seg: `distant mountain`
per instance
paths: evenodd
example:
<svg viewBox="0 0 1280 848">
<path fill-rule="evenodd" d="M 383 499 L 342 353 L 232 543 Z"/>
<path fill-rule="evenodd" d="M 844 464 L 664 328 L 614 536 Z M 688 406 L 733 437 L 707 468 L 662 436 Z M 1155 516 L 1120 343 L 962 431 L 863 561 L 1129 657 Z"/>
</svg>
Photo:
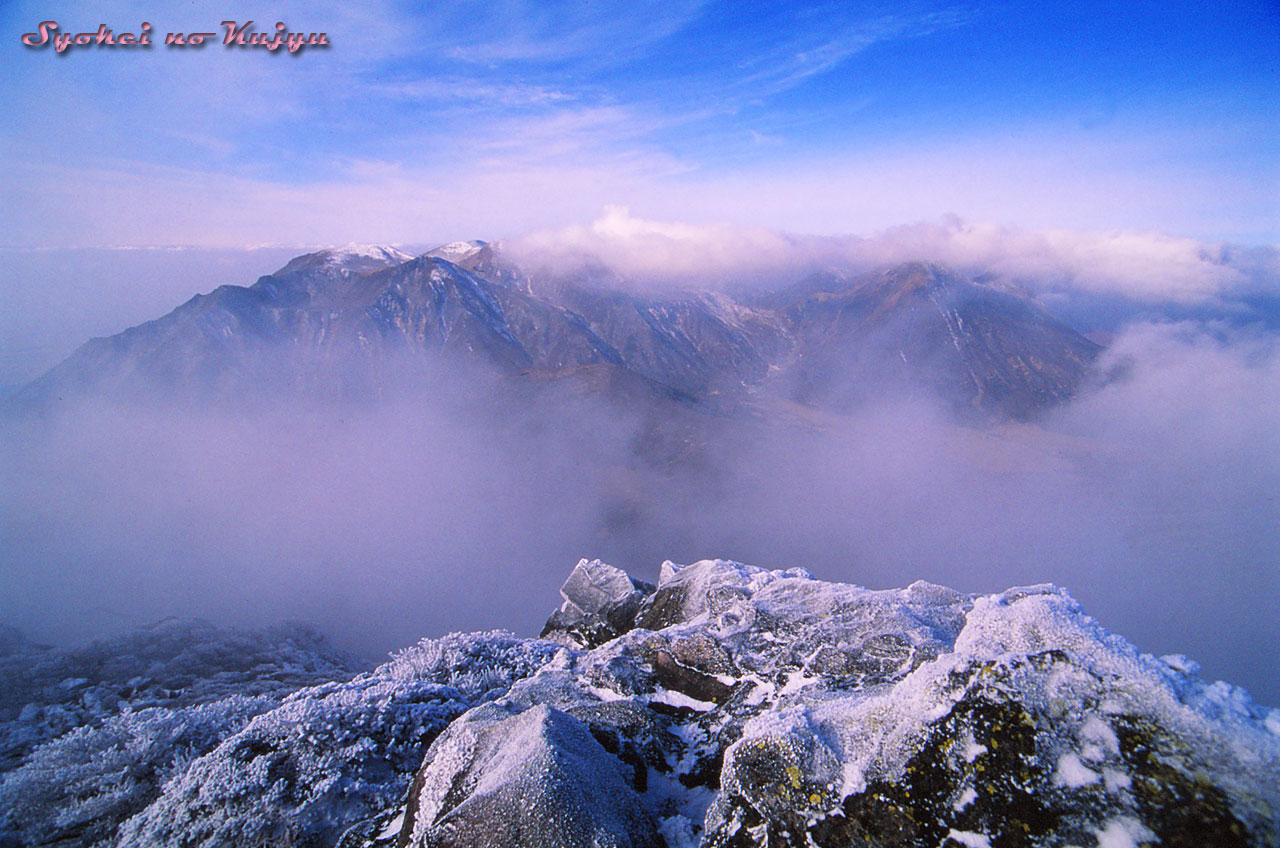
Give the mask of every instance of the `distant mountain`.
<svg viewBox="0 0 1280 848">
<path fill-rule="evenodd" d="M 794 362 L 784 380 L 793 398 L 807 404 L 843 409 L 889 386 L 927 387 L 959 406 L 1021 418 L 1072 396 L 1101 348 L 1017 293 L 967 279 L 952 270 L 927 263 L 908 263 L 848 279 L 835 274 L 803 281 L 791 295 L 776 301 L 795 337 Z"/>
<path fill-rule="evenodd" d="M 200 400 L 282 390 L 313 396 L 373 395 L 414 369 L 458 362 L 503 379 L 577 384 L 580 391 L 644 395 L 725 412 L 779 400 L 841 413 L 887 393 L 929 391 L 960 409 L 986 416 L 1026 418 L 1075 393 L 1100 348 L 1020 295 L 934 265 L 915 262 L 860 274 L 836 271 L 814 274 L 782 290 L 738 298 L 719 292 L 644 294 L 608 270 L 532 279 L 495 245 L 471 241 L 450 243 L 417 257 L 384 246 L 353 246 L 303 255 L 248 287 L 226 286 L 193 298 L 167 315 L 108 338 L 91 340 L 53 370 L 18 392 L 11 405 L 47 404 L 85 394 L 164 396 Z"/>
</svg>

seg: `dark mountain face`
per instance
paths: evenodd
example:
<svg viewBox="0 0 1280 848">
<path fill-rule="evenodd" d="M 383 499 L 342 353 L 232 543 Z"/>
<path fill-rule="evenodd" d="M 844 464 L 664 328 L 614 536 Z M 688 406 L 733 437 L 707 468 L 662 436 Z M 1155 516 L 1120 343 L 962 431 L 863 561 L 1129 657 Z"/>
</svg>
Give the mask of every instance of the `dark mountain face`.
<svg viewBox="0 0 1280 848">
<path fill-rule="evenodd" d="M 1024 298 L 933 265 L 914 263 L 859 275 L 835 272 L 811 276 L 794 286 L 748 302 L 715 292 L 648 297 L 575 277 L 532 280 L 490 244 L 460 241 L 415 258 L 389 248 L 355 248 L 304 255 L 248 287 L 225 286 L 193 299 L 162 318 L 86 344 L 70 358 L 18 394 L 17 403 L 48 402 L 71 393 L 150 394 L 199 400 L 281 389 L 313 397 L 372 394 L 416 368 L 456 362 L 497 377 L 541 384 L 574 381 L 587 393 L 643 395 L 724 412 L 774 397 L 840 413 L 887 393 L 929 391 L 967 412 L 1022 418 L 1072 396 L 1100 348 Z"/>
<path fill-rule="evenodd" d="M 565 307 L 581 317 L 594 332 L 618 352 L 625 366 L 644 376 L 696 397 L 758 385 L 764 381 L 770 366 L 785 349 L 786 330 L 772 312 L 746 309 L 725 296 L 704 294 L 666 299 L 653 299 L 617 291 L 605 291 L 576 287 L 561 292 L 559 299 Z"/>
<path fill-rule="evenodd" d="M 795 296 L 778 304 L 795 336 L 794 363 L 783 379 L 789 394 L 800 403 L 843 410 L 887 391 L 929 389 L 963 409 L 1023 419 L 1072 395 L 1101 348 L 1016 294 L 964 279 L 949 269 L 923 263 L 910 263 L 851 278 L 834 277 L 802 282 Z"/>
</svg>

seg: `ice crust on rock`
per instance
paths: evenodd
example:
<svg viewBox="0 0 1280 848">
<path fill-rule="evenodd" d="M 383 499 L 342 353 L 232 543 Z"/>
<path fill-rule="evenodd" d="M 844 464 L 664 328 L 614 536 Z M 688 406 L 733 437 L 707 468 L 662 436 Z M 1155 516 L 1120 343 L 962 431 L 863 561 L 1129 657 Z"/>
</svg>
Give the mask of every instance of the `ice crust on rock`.
<svg viewBox="0 0 1280 848">
<path fill-rule="evenodd" d="M 644 599 L 654 591 L 654 587 L 630 577 L 622 570 L 599 561 L 582 559 L 575 567 L 561 589 L 562 605 L 550 618 L 541 636 L 571 647 L 593 647 L 618 636 L 630 629 Z"/>
<path fill-rule="evenodd" d="M 657 848 L 662 844 L 653 821 L 624 776 L 627 766 L 604 749 L 583 723 L 551 707 L 539 704 L 512 715 L 495 705 L 485 705 L 458 721 L 434 744 L 414 786 L 412 844 L 455 846 L 459 848 L 522 848 L 533 845 L 549 848 L 573 848 L 590 845 L 600 848 Z"/>
<path fill-rule="evenodd" d="M 369 674 L 245 698 L 231 694 L 172 710 L 157 706 L 114 715 L 35 745 L 0 781 L 0 835 L 14 845 L 46 844 L 49 832 L 90 845 L 254 846 L 268 844 L 419 848 L 478 845 L 567 846 L 974 846 L 1280 846 L 1280 742 L 1275 711 L 1257 706 L 1238 687 L 1199 680 L 1190 661 L 1146 656 L 1087 616 L 1065 590 L 1042 585 L 975 597 L 927 583 L 880 591 L 816 580 L 802 570 L 770 571 L 723 560 L 663 565 L 655 588 L 599 561 L 583 560 L 570 574 L 543 640 L 491 631 L 422 641 Z M 61 699 L 89 689 L 72 669 L 47 687 Z M 45 711 L 13 708 L 11 724 Z"/>
<path fill-rule="evenodd" d="M 548 706 L 586 725 L 605 750 L 631 769 L 628 785 L 663 838 L 680 845 L 1091 845 L 1130 838 L 1209 846 L 1280 844 L 1280 746 L 1266 724 L 1269 714 L 1232 686 L 1203 683 L 1189 669 L 1142 654 L 1087 616 L 1065 591 L 1045 584 L 970 597 L 927 582 L 884 592 L 819 581 L 800 571 L 768 571 L 728 561 L 708 560 L 685 566 L 663 564 L 656 589 L 643 598 L 633 628 L 602 644 L 571 647 L 491 704 L 464 717 L 472 732 Z M 606 565 L 588 562 L 567 580 L 564 598 L 619 598 L 626 586 Z M 451 844 L 433 837 L 432 804 L 412 801 L 400 844 L 424 847 Z M 430 753 L 418 780 L 442 781 L 441 768 Z M 564 606 L 548 623 L 548 632 L 562 632 Z"/>
</svg>

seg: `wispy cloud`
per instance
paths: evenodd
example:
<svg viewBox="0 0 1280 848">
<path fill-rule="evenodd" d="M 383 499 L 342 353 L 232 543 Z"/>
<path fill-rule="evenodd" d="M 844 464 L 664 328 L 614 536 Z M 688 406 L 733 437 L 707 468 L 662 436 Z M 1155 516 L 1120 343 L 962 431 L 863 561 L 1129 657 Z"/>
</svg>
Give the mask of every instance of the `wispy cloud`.
<svg viewBox="0 0 1280 848">
<path fill-rule="evenodd" d="M 534 0 L 503 0 L 478 6 L 470 3 L 448 4 L 444 25 L 436 28 L 437 35 L 453 42 L 444 48 L 448 57 L 487 66 L 507 63 L 560 62 L 578 59 L 597 66 L 614 64 L 631 59 L 648 46 L 680 30 L 707 5 L 706 0 L 685 0 L 664 4 L 660 13 L 642 4 L 622 2 L 583 3 L 564 0 L 541 2 Z"/>
<path fill-rule="evenodd" d="M 402 100 L 450 103 L 461 102 L 483 106 L 512 107 L 542 106 L 576 100 L 578 95 L 551 87 L 518 83 L 490 83 L 459 76 L 423 78 L 393 83 L 375 83 L 365 89 L 366 93 Z"/>
<path fill-rule="evenodd" d="M 963 26 L 973 22 L 977 16 L 972 11 L 958 7 L 939 10 L 910 12 L 909 4 L 893 13 L 875 16 L 859 15 L 846 4 L 836 4 L 820 10 L 822 25 L 803 29 L 763 54 L 740 63 L 743 74 L 732 80 L 740 96 L 756 98 L 772 96 L 795 87 L 816 76 L 829 72 L 856 55 L 878 44 L 922 37 L 939 31 Z M 819 17 L 811 9 L 810 16 Z"/>
</svg>

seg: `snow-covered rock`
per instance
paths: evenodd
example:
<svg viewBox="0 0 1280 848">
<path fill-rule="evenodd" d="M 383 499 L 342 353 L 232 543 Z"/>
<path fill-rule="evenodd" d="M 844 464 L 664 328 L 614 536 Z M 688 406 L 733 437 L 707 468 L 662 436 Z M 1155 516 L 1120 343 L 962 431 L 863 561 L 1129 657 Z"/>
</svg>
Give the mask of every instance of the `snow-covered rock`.
<svg viewBox="0 0 1280 848">
<path fill-rule="evenodd" d="M 229 846 L 281 845 L 380 848 L 631 846 L 928 846 L 1280 846 L 1280 712 L 1259 707 L 1235 686 L 1199 680 L 1192 661 L 1147 656 L 1088 617 L 1064 590 L 1042 585 L 975 597 L 923 582 L 884 592 L 816 580 L 803 571 L 770 571 L 712 559 L 685 566 L 665 563 L 654 588 L 596 560 L 575 567 L 547 631 L 556 641 L 485 632 L 424 641 L 370 673 L 286 692 L 271 690 L 134 710 L 82 697 L 97 690 L 91 676 L 60 666 L 44 688 L 56 701 L 13 710 L 10 724 L 43 720 L 75 698 L 92 720 L 36 745 L 0 782 L 0 845 Z"/>
<path fill-rule="evenodd" d="M 608 848 L 656 848 L 662 844 L 653 822 L 634 788 L 627 783 L 628 766 L 604 749 L 583 723 L 543 703 L 513 714 L 492 704 L 476 708 L 451 726 L 432 747 L 410 795 L 411 845 L 449 845 L 458 848 L 523 848 L 535 845 L 547 848 L 574 848 L 587 845 Z"/>
<path fill-rule="evenodd" d="M 355 271 L 365 271 L 395 266 L 411 260 L 413 256 L 389 245 L 352 243 L 344 246 L 322 250 L 317 255 L 328 265 Z"/>
<path fill-rule="evenodd" d="M 120 832 L 120 845 L 177 845 L 208 848 L 236 845 L 332 845 L 347 829 L 400 799 L 405 781 L 420 761 L 422 747 L 469 706 L 457 690 L 435 683 L 400 681 L 374 674 L 298 692 L 273 709 L 258 716 L 170 779 L 157 799 L 145 811 L 127 821 Z"/>
<path fill-rule="evenodd" d="M 651 585 L 631 578 L 622 570 L 599 561 L 582 559 L 575 567 L 561 589 L 563 604 L 550 618 L 541 636 L 574 647 L 592 647 L 614 638 L 631 629 L 643 601 L 655 588 Z"/>
<path fill-rule="evenodd" d="M 109 716 L 126 710 L 134 712 L 157 707 L 173 710 L 238 696 L 270 695 L 278 699 L 299 688 L 354 676 L 361 663 L 332 647 L 317 631 L 303 625 L 289 624 L 253 631 L 230 630 L 199 620 L 169 618 L 119 636 L 101 639 L 80 647 L 61 649 L 30 643 L 13 630 L 8 644 L 0 652 L 0 773 L 16 767 L 33 747 L 82 726 L 99 726 Z"/>
<path fill-rule="evenodd" d="M 1208 684 L 1105 631 L 1062 590 L 1042 585 L 976 598 L 923 582 L 892 592 L 821 582 L 800 571 L 767 571 L 722 560 L 664 566 L 655 592 L 644 597 L 634 629 L 586 651 L 569 649 L 493 703 L 460 719 L 492 727 L 549 707 L 578 719 L 630 775 L 628 785 L 668 844 L 718 846 L 838 846 L 1097 845 L 1124 832 L 1140 844 L 1223 846 L 1280 844 L 1280 741 L 1265 725 L 1269 713 L 1226 684 Z M 468 803 L 467 784 L 442 806 L 440 757 L 457 756 L 451 730 L 432 746 L 404 813 L 399 845 L 454 845 L 438 828 L 452 810 Z M 605 600 L 622 596 L 623 585 L 605 565 L 585 562 L 570 576 L 563 597 Z M 521 804 L 487 807 L 493 833 L 520 826 Z M 547 630 L 559 633 L 564 607 L 552 617 Z M 559 845 L 534 834 L 522 845 Z M 569 806 L 543 816 L 572 817 Z M 552 802 L 535 787 L 527 797 Z"/>
<path fill-rule="evenodd" d="M 45 662 L 59 673 L 84 667 L 85 657 L 97 657 L 102 670 L 118 665 L 122 675 L 148 663 L 155 673 L 183 671 L 189 679 L 185 690 L 169 691 L 171 708 L 158 704 L 140 676 L 137 699 L 121 703 L 116 713 L 98 721 L 84 722 L 33 748 L 15 769 L 0 775 L 0 845 L 189 846 L 332 845 L 345 834 L 355 841 L 378 831 L 378 814 L 399 804 L 428 744 L 463 711 L 505 693 L 512 683 L 546 664 L 559 648 L 551 643 L 519 639 L 504 632 L 456 634 L 402 650 L 374 671 L 353 678 L 350 668 L 330 662 L 332 651 L 309 630 L 293 627 L 250 633 L 222 630 L 202 622 L 169 621 L 119 639 L 56 655 Z M 49 710 L 67 711 L 58 702 L 1 726 L 17 736 L 23 722 L 47 721 Z M 73 687 L 73 694 L 111 683 L 100 677 Z M 142 655 L 113 658 L 108 651 L 136 647 Z M 258 672 L 261 681 L 236 674 L 243 666 Z M 205 644 L 183 641 L 195 635 L 206 637 Z M 172 641 L 156 644 L 157 632 Z"/>
<path fill-rule="evenodd" d="M 182 774 L 193 761 L 298 690 L 321 683 L 342 683 L 356 674 L 356 660 L 332 648 L 316 631 L 297 624 L 252 631 L 230 630 L 202 621 L 170 618 L 120 636 L 66 650 L 36 645 L 15 636 L 0 660 L 0 796 L 0 845 L 54 844 L 113 845 L 119 824 L 153 804 L 167 780 Z"/>
<path fill-rule="evenodd" d="M 460 265 L 475 257 L 487 246 L 487 242 L 480 240 L 468 240 L 451 242 L 440 246 L 426 253 L 428 257 L 443 259 L 452 263 Z"/>
</svg>

